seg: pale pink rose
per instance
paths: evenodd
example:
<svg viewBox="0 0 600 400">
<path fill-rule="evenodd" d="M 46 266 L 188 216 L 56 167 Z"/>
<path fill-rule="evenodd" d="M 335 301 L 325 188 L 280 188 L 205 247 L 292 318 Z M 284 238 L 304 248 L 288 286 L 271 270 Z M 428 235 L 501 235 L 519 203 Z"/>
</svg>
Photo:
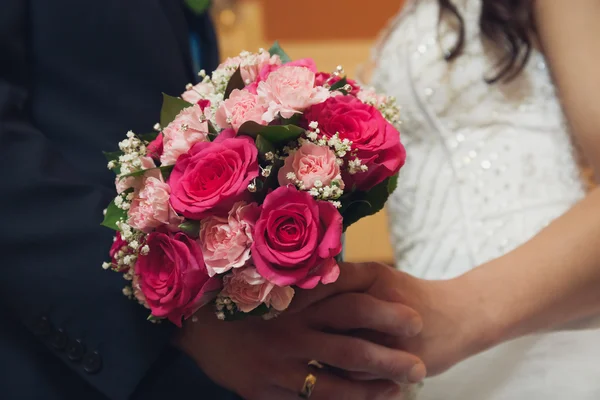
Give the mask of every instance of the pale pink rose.
<svg viewBox="0 0 600 400">
<path fill-rule="evenodd" d="M 224 287 L 221 294 L 230 298 L 236 305 L 239 310 L 246 313 L 250 312 L 258 307 L 263 303 L 272 308 L 278 311 L 283 311 L 288 308 L 294 295 L 294 289 L 288 286 L 284 287 L 277 286 L 265 280 L 257 271 L 254 267 L 248 267 L 243 269 L 238 269 L 229 274 L 224 277 Z"/>
<path fill-rule="evenodd" d="M 189 89 L 182 93 L 181 98 L 189 103 L 194 104 L 198 103 L 201 100 L 205 100 L 209 95 L 213 94 L 215 90 L 213 84 L 205 82 L 200 82 Z"/>
<path fill-rule="evenodd" d="M 235 89 L 231 93 L 229 98 L 222 103 L 215 116 L 217 124 L 222 128 L 232 127 L 236 132 L 242 124 L 249 121 L 253 121 L 259 124 L 266 125 L 266 122 L 262 120 L 262 116 L 268 110 L 263 104 L 259 102 L 258 96 L 247 91 Z"/>
<path fill-rule="evenodd" d="M 246 57 L 242 57 L 239 65 L 241 74 L 245 84 L 249 84 L 255 81 L 259 75 L 260 71 L 267 65 L 281 65 L 282 63 L 280 57 L 276 55 L 272 56 L 266 50 L 259 53 L 252 53 Z"/>
<path fill-rule="evenodd" d="M 144 177 L 147 176 L 153 176 L 157 177 L 160 176 L 160 171 L 157 169 L 153 159 L 150 157 L 140 157 L 141 165 L 141 169 L 147 170 L 147 169 L 151 170 L 143 176 L 130 177 L 124 178 L 117 176 L 115 182 L 116 190 L 118 194 L 119 194 L 131 188 L 137 190 L 143 185 Z"/>
<path fill-rule="evenodd" d="M 227 218 L 223 217 L 212 216 L 202 220 L 198 241 L 202 250 L 205 264 L 210 277 L 218 274 L 222 274 L 230 270 L 243 267 L 250 258 L 250 251 L 253 241 L 253 233 L 254 225 L 260 214 L 259 206 L 255 203 L 247 204 L 243 202 L 239 202 L 234 205 Z"/>
<path fill-rule="evenodd" d="M 216 70 L 218 71 L 226 69 L 237 69 L 241 63 L 241 56 L 234 56 L 236 57 L 231 57 L 227 58 L 220 64 L 219 65 Z"/>
<path fill-rule="evenodd" d="M 238 56 L 226 59 L 216 70 L 230 69 L 234 70 L 240 67 L 240 71 L 243 81 L 248 85 L 255 81 L 259 75 L 260 72 L 264 67 L 269 65 L 278 66 L 282 64 L 280 57 L 276 55 L 272 56 L 266 51 L 262 51 L 258 53 L 243 52 Z"/>
<path fill-rule="evenodd" d="M 166 225 L 172 230 L 176 230 L 179 224 L 183 223 L 183 218 L 179 217 L 172 208 L 169 202 L 170 192 L 170 187 L 160 179 L 153 177 L 149 177 L 144 180 L 143 188 L 135 193 L 128 212 L 128 223 L 134 228 L 144 232 L 149 233 L 154 229 L 162 225 Z"/>
<path fill-rule="evenodd" d="M 259 83 L 266 80 L 271 73 L 279 69 L 283 65 L 280 63 L 273 64 L 265 64 L 260 70 L 257 76 L 252 83 L 248 84 L 245 89 L 249 91 L 254 94 L 256 94 Z M 284 65 L 287 67 L 295 66 L 298 67 L 304 67 L 309 69 L 315 73 L 317 78 L 316 79 L 317 86 L 323 86 L 322 84 L 318 84 L 318 77 L 316 65 L 313 59 L 306 58 L 290 62 Z"/>
<path fill-rule="evenodd" d="M 304 186 L 302 190 L 309 190 L 315 187 L 315 182 L 320 181 L 322 186 L 329 186 L 333 180 L 337 180 L 341 189 L 345 188 L 341 177 L 340 168 L 337 162 L 335 153 L 328 146 L 320 146 L 310 142 L 305 142 L 303 145 L 285 159 L 284 166 L 279 170 L 278 177 L 279 185 L 284 186 L 295 183 L 288 178 L 288 174 L 293 173 L 297 180 L 301 181 Z"/>
<path fill-rule="evenodd" d="M 208 127 L 207 118 L 202 109 L 198 104 L 183 109 L 173 121 L 163 130 L 164 140 L 164 146 L 163 153 L 160 160 L 162 165 L 174 165 L 180 155 L 184 154 L 196 143 L 209 141 L 208 134 Z"/>
<path fill-rule="evenodd" d="M 308 68 L 296 66 L 285 66 L 284 66 L 269 74 L 266 80 L 258 84 L 257 92 L 260 100 L 268 106 L 268 109 L 263 116 L 263 120 L 269 122 L 275 119 L 279 114 L 284 118 L 291 118 L 294 114 L 303 112 L 304 110 L 312 105 L 324 102 L 330 95 L 330 91 L 322 87 L 315 87 L 315 73 Z"/>
</svg>

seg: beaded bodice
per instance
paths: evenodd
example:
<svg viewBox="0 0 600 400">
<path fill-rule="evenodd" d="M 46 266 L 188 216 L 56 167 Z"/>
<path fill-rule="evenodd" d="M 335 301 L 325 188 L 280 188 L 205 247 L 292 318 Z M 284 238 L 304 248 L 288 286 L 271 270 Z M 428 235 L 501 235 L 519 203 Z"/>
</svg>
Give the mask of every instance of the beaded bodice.
<svg viewBox="0 0 600 400">
<path fill-rule="evenodd" d="M 463 54 L 450 64 L 443 59 L 444 51 L 452 46 L 456 34 L 442 24 L 438 30 L 438 2 L 434 0 L 409 0 L 401 14 L 391 25 L 375 55 L 376 66 L 372 82 L 377 88 L 397 97 L 402 110 L 401 136 L 407 148 L 407 162 L 400 175 L 399 186 L 389 201 L 390 224 L 398 266 L 416 275 L 429 278 L 445 278 L 458 275 L 523 243 L 582 197 L 584 190 L 574 152 L 558 99 L 542 54 L 534 51 L 525 71 L 509 84 L 488 85 L 483 78 L 493 72 L 497 57 L 493 46 L 481 37 L 479 27 L 480 0 L 455 0 L 465 20 L 466 40 Z"/>
</svg>

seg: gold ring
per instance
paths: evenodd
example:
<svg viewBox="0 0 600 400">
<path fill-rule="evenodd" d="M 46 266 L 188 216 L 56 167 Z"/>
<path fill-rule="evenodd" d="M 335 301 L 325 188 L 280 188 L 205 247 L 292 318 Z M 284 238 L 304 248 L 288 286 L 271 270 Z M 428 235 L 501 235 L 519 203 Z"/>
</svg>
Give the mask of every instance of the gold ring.
<svg viewBox="0 0 600 400">
<path fill-rule="evenodd" d="M 304 381 L 303 387 L 299 393 L 299 397 L 305 399 L 309 399 L 312 394 L 313 391 L 317 381 L 317 377 L 314 375 L 309 373 L 306 377 Z"/>
</svg>

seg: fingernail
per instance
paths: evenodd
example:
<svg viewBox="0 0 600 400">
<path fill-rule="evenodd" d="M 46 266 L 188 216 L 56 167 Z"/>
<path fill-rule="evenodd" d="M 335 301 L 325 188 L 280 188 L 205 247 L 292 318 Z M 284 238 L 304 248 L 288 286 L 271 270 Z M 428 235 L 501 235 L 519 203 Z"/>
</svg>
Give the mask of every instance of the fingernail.
<svg viewBox="0 0 600 400">
<path fill-rule="evenodd" d="M 406 329 L 405 334 L 408 337 L 413 337 L 419 334 L 421 331 L 423 327 L 422 319 L 419 317 L 414 316 L 411 320 L 410 320 Z"/>
<path fill-rule="evenodd" d="M 424 365 L 425 364 L 419 363 L 413 366 L 409 372 L 409 373 L 407 377 L 410 382 L 415 383 L 421 382 L 424 379 L 426 375 L 426 369 Z"/>
</svg>

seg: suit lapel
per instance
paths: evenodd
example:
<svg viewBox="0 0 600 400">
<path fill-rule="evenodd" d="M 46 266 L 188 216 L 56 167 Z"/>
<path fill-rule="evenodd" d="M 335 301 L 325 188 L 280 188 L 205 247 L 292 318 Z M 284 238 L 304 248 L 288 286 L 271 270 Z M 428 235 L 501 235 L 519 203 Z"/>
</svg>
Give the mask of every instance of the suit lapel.
<svg viewBox="0 0 600 400">
<path fill-rule="evenodd" d="M 185 17 L 182 0 L 158 0 L 163 11 L 168 24 L 180 49 L 189 79 L 194 80 L 195 74 L 193 70 L 190 51 L 188 23 Z"/>
</svg>

